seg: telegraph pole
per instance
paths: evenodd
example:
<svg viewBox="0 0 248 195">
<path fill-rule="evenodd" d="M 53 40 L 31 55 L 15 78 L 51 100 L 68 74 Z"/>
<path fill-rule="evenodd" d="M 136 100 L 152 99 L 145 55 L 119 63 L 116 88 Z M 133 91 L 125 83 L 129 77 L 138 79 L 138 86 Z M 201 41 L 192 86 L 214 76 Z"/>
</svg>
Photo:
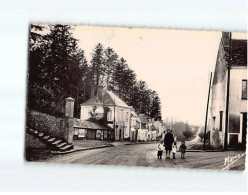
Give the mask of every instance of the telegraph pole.
<svg viewBox="0 0 248 195">
<path fill-rule="evenodd" d="M 116 140 L 116 133 L 115 120 L 115 98 L 114 101 L 114 119 L 113 123 L 114 131 L 114 140 Z"/>
<path fill-rule="evenodd" d="M 204 137 L 204 141 L 203 146 L 204 152 L 206 149 L 206 144 L 205 146 L 206 142 L 206 135 L 207 123 L 208 113 L 209 101 L 210 93 L 211 85 L 212 75 L 212 71 L 210 75 L 209 89 L 208 94 L 207 104 L 206 115 L 205 122 Z"/>
</svg>

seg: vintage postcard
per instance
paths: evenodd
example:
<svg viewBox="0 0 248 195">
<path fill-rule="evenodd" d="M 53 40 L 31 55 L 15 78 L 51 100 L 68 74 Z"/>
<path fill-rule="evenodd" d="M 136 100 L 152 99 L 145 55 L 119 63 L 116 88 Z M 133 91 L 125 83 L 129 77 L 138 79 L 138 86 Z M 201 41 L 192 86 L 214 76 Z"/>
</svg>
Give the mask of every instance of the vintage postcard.
<svg viewBox="0 0 248 195">
<path fill-rule="evenodd" d="M 68 163 L 88 165 L 141 166 L 150 167 L 204 169 L 231 170 L 245 170 L 247 122 L 247 33 L 234 32 L 199 31 L 137 28 L 106 27 L 52 24 L 31 24 L 29 34 L 29 44 L 25 147 L 25 157 L 26 161 L 54 163 Z"/>
</svg>

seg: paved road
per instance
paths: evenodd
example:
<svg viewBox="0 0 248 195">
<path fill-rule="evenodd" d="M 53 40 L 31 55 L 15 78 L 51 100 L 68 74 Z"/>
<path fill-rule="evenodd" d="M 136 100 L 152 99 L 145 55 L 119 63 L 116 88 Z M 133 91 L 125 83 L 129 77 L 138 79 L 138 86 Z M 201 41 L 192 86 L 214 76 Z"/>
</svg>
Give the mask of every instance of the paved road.
<svg viewBox="0 0 248 195">
<path fill-rule="evenodd" d="M 220 169 L 224 168 L 224 159 L 228 156 L 232 156 L 244 153 L 241 151 L 213 152 L 187 152 L 185 160 L 180 158 L 180 153 L 176 153 L 176 159 L 157 159 L 157 153 L 156 149 L 158 144 L 139 144 L 135 145 L 130 145 L 111 147 L 99 149 L 77 152 L 53 157 L 45 162 L 60 163 L 73 163 L 78 164 L 97 165 L 136 166 L 157 167 L 180 168 L 189 168 L 212 169 Z M 241 158 L 238 162 L 236 167 L 235 164 L 230 167 L 234 170 L 244 170 L 245 158 Z"/>
</svg>

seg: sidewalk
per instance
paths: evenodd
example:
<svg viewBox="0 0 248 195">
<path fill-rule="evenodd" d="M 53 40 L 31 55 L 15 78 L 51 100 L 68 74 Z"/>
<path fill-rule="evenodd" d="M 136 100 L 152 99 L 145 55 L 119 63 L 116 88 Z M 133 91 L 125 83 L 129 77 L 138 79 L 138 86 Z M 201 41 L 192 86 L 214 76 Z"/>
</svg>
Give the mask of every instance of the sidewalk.
<svg viewBox="0 0 248 195">
<path fill-rule="evenodd" d="M 120 141 L 113 141 L 95 140 L 75 140 L 73 141 L 74 147 L 72 150 L 64 151 L 65 152 L 56 151 L 52 151 L 51 153 L 56 155 L 57 154 L 66 154 L 79 151 L 89 150 L 103 148 L 110 147 L 114 147 L 127 145 L 144 144 L 150 144 L 157 143 L 157 141 L 141 142 Z"/>
</svg>

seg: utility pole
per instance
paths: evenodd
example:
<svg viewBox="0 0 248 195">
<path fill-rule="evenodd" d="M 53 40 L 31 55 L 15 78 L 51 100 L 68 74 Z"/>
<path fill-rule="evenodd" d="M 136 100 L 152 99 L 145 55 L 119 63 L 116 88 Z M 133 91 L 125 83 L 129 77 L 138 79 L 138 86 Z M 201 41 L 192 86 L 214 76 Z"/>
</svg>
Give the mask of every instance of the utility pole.
<svg viewBox="0 0 248 195">
<path fill-rule="evenodd" d="M 231 59 L 231 32 L 229 32 L 229 41 L 228 56 L 227 73 L 228 74 L 227 77 L 227 85 L 226 102 L 226 112 L 225 127 L 224 144 L 224 149 L 227 149 L 228 143 L 227 145 L 228 130 L 229 120 L 228 122 L 229 118 L 229 96 L 230 80 L 230 75 Z"/>
<path fill-rule="evenodd" d="M 208 93 L 207 106 L 206 113 L 205 124 L 204 135 L 204 139 L 203 148 L 205 152 L 206 149 L 206 134 L 207 124 L 208 114 L 209 100 L 210 95 L 211 83 L 212 77 L 212 73 L 211 71 L 210 77 L 209 88 Z"/>
<path fill-rule="evenodd" d="M 116 139 L 116 133 L 115 120 L 115 98 L 114 101 L 114 120 L 113 124 L 114 130 L 114 142 Z"/>
</svg>

